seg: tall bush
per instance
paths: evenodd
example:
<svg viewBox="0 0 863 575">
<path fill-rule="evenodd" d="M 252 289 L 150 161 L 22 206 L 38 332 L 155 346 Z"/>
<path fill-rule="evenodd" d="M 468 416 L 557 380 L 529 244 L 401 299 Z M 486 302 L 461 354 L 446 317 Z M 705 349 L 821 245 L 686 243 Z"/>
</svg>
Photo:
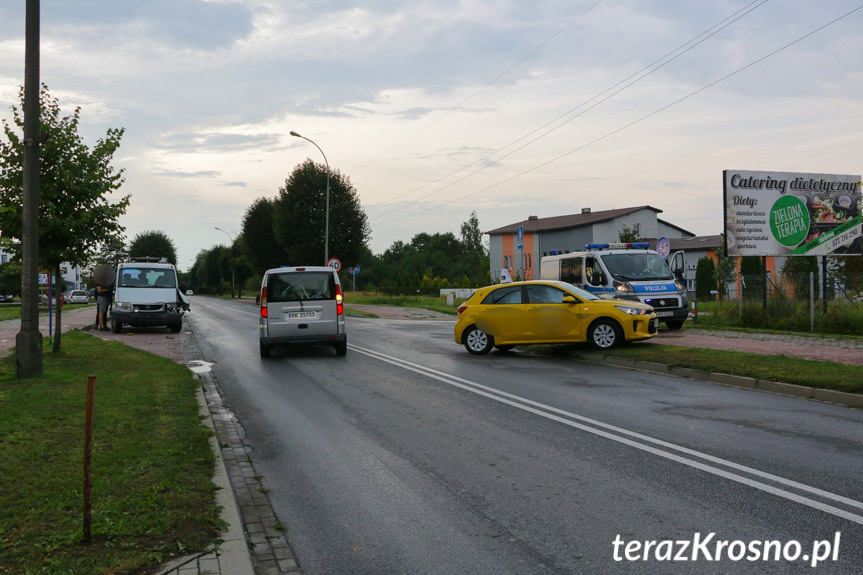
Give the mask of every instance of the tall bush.
<svg viewBox="0 0 863 575">
<path fill-rule="evenodd" d="M 696 295 L 697 299 L 703 301 L 708 300 L 712 300 L 711 290 L 715 290 L 717 286 L 715 264 L 711 258 L 703 257 L 698 260 L 696 270 Z"/>
</svg>

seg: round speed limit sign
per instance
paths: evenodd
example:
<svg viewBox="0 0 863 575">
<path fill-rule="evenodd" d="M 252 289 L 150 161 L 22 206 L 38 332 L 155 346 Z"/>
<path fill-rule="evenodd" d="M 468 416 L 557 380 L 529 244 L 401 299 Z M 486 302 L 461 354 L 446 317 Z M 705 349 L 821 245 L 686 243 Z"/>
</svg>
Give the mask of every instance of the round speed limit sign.
<svg viewBox="0 0 863 575">
<path fill-rule="evenodd" d="M 341 270 L 342 264 L 340 260 L 336 258 L 330 258 L 328 262 L 327 261 L 327 266 L 332 268 L 337 272 Z"/>
</svg>

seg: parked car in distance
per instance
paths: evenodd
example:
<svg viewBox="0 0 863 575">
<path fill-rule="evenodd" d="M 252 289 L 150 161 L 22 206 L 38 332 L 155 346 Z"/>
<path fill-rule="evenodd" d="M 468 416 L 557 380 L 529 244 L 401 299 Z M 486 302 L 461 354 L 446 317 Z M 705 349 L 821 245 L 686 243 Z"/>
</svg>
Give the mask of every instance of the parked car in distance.
<svg viewBox="0 0 863 575">
<path fill-rule="evenodd" d="M 302 344 L 321 344 L 332 345 L 340 356 L 345 355 L 347 350 L 346 320 L 344 315 L 343 296 L 338 274 L 333 268 L 322 266 L 272 268 L 266 271 L 263 276 L 260 294 L 259 339 L 260 355 L 263 359 L 269 357 L 276 346 Z"/>
<path fill-rule="evenodd" d="M 6 303 L 13 302 L 15 297 L 11 294 L 0 294 L 0 303 Z"/>
<path fill-rule="evenodd" d="M 193 290 L 189 289 L 187 289 L 185 293 L 186 293 L 187 296 L 191 296 L 195 294 L 194 293 Z"/>
<path fill-rule="evenodd" d="M 89 297 L 87 291 L 83 290 L 72 290 L 67 297 L 66 302 L 72 304 L 81 303 L 85 304 L 89 303 Z"/>
<path fill-rule="evenodd" d="M 625 300 L 603 299 L 565 282 L 549 280 L 507 283 L 477 289 L 458 309 L 459 315 L 454 330 L 455 342 L 463 345 L 471 354 L 486 354 L 494 347 L 505 350 L 517 345 L 580 342 L 587 342 L 599 349 L 609 349 L 624 342 L 651 338 L 657 333 L 658 320 L 652 307 L 644 303 Z"/>
</svg>

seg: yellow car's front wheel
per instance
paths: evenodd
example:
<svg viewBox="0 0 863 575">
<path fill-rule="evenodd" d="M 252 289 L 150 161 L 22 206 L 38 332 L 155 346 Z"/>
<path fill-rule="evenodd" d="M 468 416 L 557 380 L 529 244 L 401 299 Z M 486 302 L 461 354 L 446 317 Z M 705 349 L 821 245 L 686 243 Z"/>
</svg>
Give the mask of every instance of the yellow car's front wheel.
<svg viewBox="0 0 863 575">
<path fill-rule="evenodd" d="M 462 337 L 464 345 L 468 352 L 478 355 L 486 354 L 494 347 L 494 337 L 474 326 L 470 326 Z"/>
<path fill-rule="evenodd" d="M 604 350 L 613 348 L 621 342 L 623 338 L 622 331 L 619 325 L 614 321 L 607 319 L 600 319 L 591 324 L 588 330 L 588 340 L 595 348 Z"/>
</svg>

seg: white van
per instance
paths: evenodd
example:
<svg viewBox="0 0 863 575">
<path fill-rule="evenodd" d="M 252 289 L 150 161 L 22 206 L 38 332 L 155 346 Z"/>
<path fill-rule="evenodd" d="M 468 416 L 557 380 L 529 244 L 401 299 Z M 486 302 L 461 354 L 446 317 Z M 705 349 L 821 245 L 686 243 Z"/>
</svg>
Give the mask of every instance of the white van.
<svg viewBox="0 0 863 575">
<path fill-rule="evenodd" d="M 181 329 L 184 312 L 190 309 L 189 301 L 179 288 L 176 268 L 164 259 L 158 262 L 152 261 L 156 258 L 133 259 L 129 262 L 120 264 L 117 269 L 114 287 L 114 299 L 111 311 L 111 328 L 114 333 L 120 333 L 123 325 L 140 326 L 166 326 L 177 334 Z"/>
<path fill-rule="evenodd" d="M 334 346 L 337 355 L 344 356 L 347 350 L 347 339 L 342 290 L 338 274 L 333 268 L 322 266 L 272 268 L 265 272 L 262 281 L 260 296 L 259 340 L 261 358 L 270 357 L 272 349 L 278 346 L 296 344 L 325 344 Z"/>
<path fill-rule="evenodd" d="M 688 315 L 688 298 L 681 277 L 676 276 L 657 252 L 649 249 L 649 243 L 614 243 L 610 244 L 587 244 L 585 251 L 543 257 L 540 266 L 540 278 L 546 280 L 561 280 L 604 298 L 617 298 L 643 302 L 653 307 L 659 320 L 672 329 L 681 329 Z"/>
</svg>

